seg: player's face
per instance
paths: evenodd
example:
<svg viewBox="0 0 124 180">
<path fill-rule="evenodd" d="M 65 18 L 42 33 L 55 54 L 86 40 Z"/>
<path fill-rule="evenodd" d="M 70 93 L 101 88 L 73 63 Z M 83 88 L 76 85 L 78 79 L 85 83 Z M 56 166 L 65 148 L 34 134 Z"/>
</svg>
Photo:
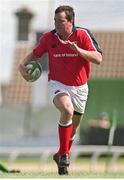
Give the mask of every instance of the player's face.
<svg viewBox="0 0 124 180">
<path fill-rule="evenodd" d="M 66 32 L 69 32 L 72 28 L 72 22 L 71 22 L 66 19 L 66 15 L 65 12 L 62 12 L 55 14 L 54 20 L 55 22 L 55 26 L 57 33 L 61 35 L 62 34 Z"/>
</svg>

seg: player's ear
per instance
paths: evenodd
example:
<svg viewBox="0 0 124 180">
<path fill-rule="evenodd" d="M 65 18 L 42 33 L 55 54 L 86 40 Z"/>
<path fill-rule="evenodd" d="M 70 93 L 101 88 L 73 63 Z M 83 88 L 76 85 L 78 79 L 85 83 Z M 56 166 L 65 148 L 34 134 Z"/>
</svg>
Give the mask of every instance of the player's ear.
<svg viewBox="0 0 124 180">
<path fill-rule="evenodd" d="M 74 19 L 73 17 L 70 21 L 74 26 Z"/>
</svg>

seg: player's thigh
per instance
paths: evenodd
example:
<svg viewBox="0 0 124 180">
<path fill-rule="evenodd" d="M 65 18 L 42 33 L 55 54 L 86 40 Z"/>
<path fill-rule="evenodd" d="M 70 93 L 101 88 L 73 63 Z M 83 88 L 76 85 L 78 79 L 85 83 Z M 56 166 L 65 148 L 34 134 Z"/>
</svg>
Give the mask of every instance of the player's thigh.
<svg viewBox="0 0 124 180">
<path fill-rule="evenodd" d="M 87 84 L 77 87 L 74 87 L 69 91 L 71 96 L 72 101 L 74 108 L 75 111 L 80 113 L 84 114 L 87 100 L 88 96 L 88 88 Z"/>
</svg>

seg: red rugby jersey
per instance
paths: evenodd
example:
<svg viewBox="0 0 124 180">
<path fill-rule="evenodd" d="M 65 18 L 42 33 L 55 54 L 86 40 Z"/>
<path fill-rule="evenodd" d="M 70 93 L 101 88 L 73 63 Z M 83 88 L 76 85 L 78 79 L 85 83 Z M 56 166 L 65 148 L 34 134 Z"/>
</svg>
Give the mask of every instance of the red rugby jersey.
<svg viewBox="0 0 124 180">
<path fill-rule="evenodd" d="M 90 62 L 86 60 L 81 57 L 68 46 L 70 45 L 65 44 L 56 33 L 56 30 L 53 30 L 53 31 L 45 33 L 40 39 L 40 40 L 37 46 L 33 49 L 33 53 L 34 55 L 37 59 L 41 57 L 44 53 L 48 53 L 49 61 L 49 69 L 48 80 L 55 80 L 60 82 L 66 85 L 73 86 L 79 86 L 84 84 L 88 81 L 90 73 Z M 88 29 L 82 28 L 74 27 L 72 32 L 68 38 L 71 41 L 77 43 L 78 46 L 83 49 L 91 51 L 97 51 L 101 52 L 99 46 L 94 37 Z"/>
</svg>

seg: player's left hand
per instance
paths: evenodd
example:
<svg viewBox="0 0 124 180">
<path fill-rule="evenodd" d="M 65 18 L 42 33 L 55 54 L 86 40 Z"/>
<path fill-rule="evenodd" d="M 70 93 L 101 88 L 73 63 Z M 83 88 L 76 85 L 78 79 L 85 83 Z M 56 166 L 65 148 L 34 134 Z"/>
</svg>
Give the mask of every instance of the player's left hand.
<svg viewBox="0 0 124 180">
<path fill-rule="evenodd" d="M 65 41 L 67 45 L 68 44 L 69 45 L 71 49 L 77 52 L 78 52 L 78 48 L 79 48 L 75 42 L 72 42 L 68 40 L 69 41 Z"/>
<path fill-rule="evenodd" d="M 29 70 L 25 65 L 21 64 L 19 66 L 19 70 L 21 74 L 25 80 L 29 81 L 33 79 L 33 76 L 27 71 Z"/>
</svg>

